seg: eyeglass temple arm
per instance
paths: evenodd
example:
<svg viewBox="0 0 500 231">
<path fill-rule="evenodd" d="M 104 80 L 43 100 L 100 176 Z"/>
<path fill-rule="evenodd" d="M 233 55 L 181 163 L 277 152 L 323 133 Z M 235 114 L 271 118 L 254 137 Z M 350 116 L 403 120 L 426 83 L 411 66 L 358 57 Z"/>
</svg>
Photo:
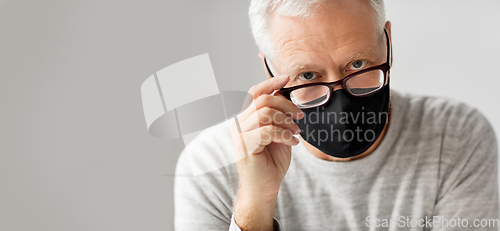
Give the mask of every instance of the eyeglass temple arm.
<svg viewBox="0 0 500 231">
<path fill-rule="evenodd" d="M 274 77 L 273 73 L 271 71 L 267 62 L 267 60 L 265 56 L 264 55 L 264 59 L 263 57 L 265 65 L 268 72 L 271 78 Z"/>
<path fill-rule="evenodd" d="M 389 65 L 389 69 L 392 65 L 391 60 L 392 55 L 391 52 L 391 43 L 389 35 L 386 29 L 384 27 L 384 31 L 387 41 L 387 62 Z"/>
</svg>

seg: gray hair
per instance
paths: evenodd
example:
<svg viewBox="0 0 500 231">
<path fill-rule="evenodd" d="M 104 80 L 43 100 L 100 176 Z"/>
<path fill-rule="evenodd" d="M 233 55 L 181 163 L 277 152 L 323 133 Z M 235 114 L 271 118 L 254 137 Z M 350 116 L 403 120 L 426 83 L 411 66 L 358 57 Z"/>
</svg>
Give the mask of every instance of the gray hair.
<svg viewBox="0 0 500 231">
<path fill-rule="evenodd" d="M 275 52 L 272 46 L 272 39 L 270 35 L 269 28 L 270 27 L 269 18 L 272 13 L 275 13 L 279 15 L 290 17 L 305 17 L 309 15 L 323 3 L 324 3 L 336 0 L 251 0 L 250 8 L 248 12 L 253 36 L 258 47 L 266 56 L 273 57 Z M 385 17 L 384 4 L 383 0 L 365 0 L 369 1 L 374 10 L 374 16 L 382 32 L 385 24 Z"/>
</svg>

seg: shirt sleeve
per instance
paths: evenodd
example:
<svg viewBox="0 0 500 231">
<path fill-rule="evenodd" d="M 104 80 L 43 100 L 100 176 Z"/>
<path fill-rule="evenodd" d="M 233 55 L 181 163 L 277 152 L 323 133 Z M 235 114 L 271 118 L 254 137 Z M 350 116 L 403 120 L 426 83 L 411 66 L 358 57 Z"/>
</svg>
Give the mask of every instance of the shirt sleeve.
<svg viewBox="0 0 500 231">
<path fill-rule="evenodd" d="M 230 226 L 229 231 L 242 231 L 239 227 L 235 222 L 234 217 L 234 213 L 231 218 L 231 222 Z"/>
<path fill-rule="evenodd" d="M 231 222 L 230 226 L 229 231 L 242 231 L 239 227 L 235 222 L 234 217 L 234 213 L 231 218 Z M 273 231 L 281 231 L 279 223 L 277 219 L 273 217 Z"/>
<path fill-rule="evenodd" d="M 433 211 L 432 226 L 429 230 L 478 230 L 498 230 L 499 208 L 498 181 L 498 154 L 497 141 L 492 127 L 484 116 L 474 109 L 462 114 L 459 118 L 451 119 L 448 123 L 448 132 L 444 139 L 439 174 L 439 190 Z"/>
<path fill-rule="evenodd" d="M 202 152 L 202 154 L 211 155 L 215 152 L 219 152 L 212 142 L 204 142 L 191 141 L 198 142 L 194 145 L 188 145 L 181 154 L 176 166 L 176 173 L 174 177 L 174 204 L 175 208 L 174 221 L 174 226 L 176 231 L 213 230 L 228 230 L 231 222 L 232 209 L 232 205 L 235 194 L 235 188 L 232 178 L 235 173 L 229 171 L 231 166 L 200 175 L 193 176 L 190 161 L 199 161 L 190 157 L 190 152 Z"/>
</svg>

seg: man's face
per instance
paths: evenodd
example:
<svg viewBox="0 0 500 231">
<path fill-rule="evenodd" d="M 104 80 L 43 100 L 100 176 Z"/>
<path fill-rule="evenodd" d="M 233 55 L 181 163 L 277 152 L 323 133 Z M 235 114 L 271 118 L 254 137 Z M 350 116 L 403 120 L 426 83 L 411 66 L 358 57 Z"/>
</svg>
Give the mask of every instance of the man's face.
<svg viewBox="0 0 500 231">
<path fill-rule="evenodd" d="M 386 61 L 386 44 L 384 35 L 375 20 L 373 10 L 368 1 L 360 0 L 343 0 L 333 3 L 324 4 L 310 16 L 303 18 L 296 18 L 286 17 L 274 14 L 271 20 L 271 31 L 274 48 L 277 52 L 271 61 L 275 74 L 288 74 L 291 80 L 286 87 L 294 86 L 314 82 L 331 82 L 341 79 L 350 74 L 365 68 L 382 64 Z"/>
</svg>

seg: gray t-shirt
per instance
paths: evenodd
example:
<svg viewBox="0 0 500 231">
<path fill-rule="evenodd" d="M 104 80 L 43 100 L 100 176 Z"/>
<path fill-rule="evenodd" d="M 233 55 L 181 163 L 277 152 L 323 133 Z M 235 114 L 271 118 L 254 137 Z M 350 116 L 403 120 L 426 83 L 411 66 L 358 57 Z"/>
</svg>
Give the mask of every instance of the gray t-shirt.
<svg viewBox="0 0 500 231">
<path fill-rule="evenodd" d="M 290 168 L 283 181 L 278 196 L 274 216 L 282 230 L 494 230 L 498 230 L 499 210 L 498 198 L 497 161 L 498 156 L 497 143 L 493 129 L 487 119 L 475 109 L 462 103 L 444 99 L 404 94 L 391 90 L 391 112 L 388 130 L 376 150 L 365 158 L 347 162 L 333 162 L 320 159 L 311 154 L 302 143 L 292 148 L 292 159 Z M 217 170 L 198 176 L 191 176 L 183 174 L 190 171 L 191 164 L 203 165 L 203 159 L 189 158 L 191 153 L 221 160 L 233 158 L 234 153 L 229 130 L 229 123 L 225 122 L 205 130 L 186 147 L 178 161 L 176 171 L 178 175 L 175 179 L 175 230 L 240 230 L 232 219 L 232 209 L 238 183 L 237 167 L 234 163 Z"/>
</svg>

